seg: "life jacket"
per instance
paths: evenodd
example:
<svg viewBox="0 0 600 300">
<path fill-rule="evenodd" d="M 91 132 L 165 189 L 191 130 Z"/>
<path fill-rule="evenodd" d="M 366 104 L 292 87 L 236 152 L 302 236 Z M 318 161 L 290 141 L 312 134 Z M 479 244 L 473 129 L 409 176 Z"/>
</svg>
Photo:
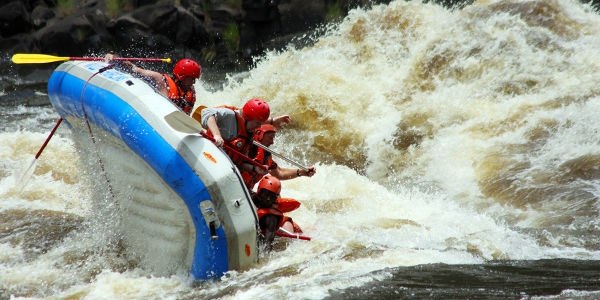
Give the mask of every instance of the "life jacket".
<svg viewBox="0 0 600 300">
<path fill-rule="evenodd" d="M 194 89 L 188 90 L 190 91 L 185 92 L 177 85 L 174 79 L 167 74 L 162 74 L 168 86 L 168 98 L 184 112 L 189 115 L 193 109 L 196 99 L 195 93 Z"/>
<path fill-rule="evenodd" d="M 284 216 L 282 212 L 274 208 L 261 208 L 257 210 L 258 219 L 259 218 L 260 219 L 265 216 L 271 214 L 269 215 L 274 215 L 279 217 L 279 220 L 278 227 L 282 227 L 285 222 L 289 220 L 291 221 L 291 218 Z"/>
<path fill-rule="evenodd" d="M 271 153 L 257 146 L 254 146 L 257 148 L 255 157 L 253 158 L 258 162 L 259 162 L 264 165 L 268 165 L 269 166 L 274 163 L 272 159 L 271 160 L 272 156 Z"/>
<path fill-rule="evenodd" d="M 283 213 L 290 212 L 300 207 L 301 203 L 297 200 L 292 198 L 285 198 L 279 197 L 276 201 L 276 203 L 272 207 L 277 209 Z"/>
<path fill-rule="evenodd" d="M 232 106 L 224 105 L 222 106 L 217 106 L 220 108 L 227 108 L 233 110 L 235 113 L 237 125 L 237 136 L 225 141 L 226 144 L 230 147 L 245 155 L 248 153 L 251 144 L 251 137 L 246 130 L 245 121 L 242 117 L 238 112 L 239 108 Z M 233 151 L 226 148 L 224 150 L 235 164 L 239 166 L 242 163 L 246 161 L 243 157 Z M 211 131 L 207 129 L 207 133 L 210 137 L 214 137 Z"/>
<path fill-rule="evenodd" d="M 263 217 L 270 214 L 270 215 L 274 215 L 279 217 L 278 228 L 283 226 L 287 221 L 291 222 L 295 233 L 302 233 L 302 230 L 290 217 L 283 215 L 283 213 L 277 209 L 273 208 L 261 208 L 257 210 L 257 213 L 259 220 Z M 265 231 L 262 229 L 261 227 L 261 231 Z"/>
<path fill-rule="evenodd" d="M 276 169 L 277 165 L 272 159 L 271 153 L 257 146 L 252 144 L 250 148 L 249 155 L 255 161 L 262 165 L 266 165 L 268 170 Z M 243 171 L 241 175 L 245 183 L 249 190 L 253 189 L 255 185 L 262 177 L 258 173 L 254 171 Z"/>
</svg>

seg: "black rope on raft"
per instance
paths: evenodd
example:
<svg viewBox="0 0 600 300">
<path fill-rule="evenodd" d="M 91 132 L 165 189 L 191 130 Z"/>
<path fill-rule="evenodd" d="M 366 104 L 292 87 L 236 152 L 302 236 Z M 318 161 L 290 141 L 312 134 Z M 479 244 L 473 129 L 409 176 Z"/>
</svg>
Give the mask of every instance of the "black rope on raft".
<svg viewBox="0 0 600 300">
<path fill-rule="evenodd" d="M 96 144 L 96 139 L 93 133 L 85 108 L 83 100 L 84 100 L 84 92 L 88 84 L 93 77 L 109 69 L 113 68 L 114 64 L 109 64 L 109 65 L 100 69 L 95 73 L 91 76 L 88 79 L 84 85 L 80 96 L 82 112 L 93 144 Z M 98 148 L 94 147 L 100 168 L 108 186 L 109 192 L 114 199 L 115 195 L 109 178 L 104 166 L 104 164 L 100 156 Z"/>
</svg>

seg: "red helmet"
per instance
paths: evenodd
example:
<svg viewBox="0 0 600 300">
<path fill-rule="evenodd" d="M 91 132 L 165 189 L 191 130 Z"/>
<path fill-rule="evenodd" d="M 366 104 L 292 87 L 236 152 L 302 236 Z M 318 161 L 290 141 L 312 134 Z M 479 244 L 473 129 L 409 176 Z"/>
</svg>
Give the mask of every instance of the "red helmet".
<svg viewBox="0 0 600 300">
<path fill-rule="evenodd" d="M 264 124 L 257 128 L 254 133 L 256 139 L 258 142 L 262 142 L 263 138 L 265 133 L 272 132 L 277 132 L 276 127 L 270 124 Z"/>
<path fill-rule="evenodd" d="M 242 117 L 247 121 L 258 120 L 265 123 L 268 119 L 270 114 L 270 109 L 267 103 L 263 100 L 256 98 L 248 100 L 242 109 Z"/>
<path fill-rule="evenodd" d="M 201 72 L 201 68 L 198 63 L 192 60 L 188 59 L 181 59 L 175 66 L 173 72 L 177 80 L 181 81 L 188 77 L 193 77 L 199 79 Z"/>
<path fill-rule="evenodd" d="M 257 194 L 258 192 L 259 194 L 262 189 L 266 189 L 278 195 L 280 194 L 281 188 L 281 184 L 279 179 L 273 176 L 268 174 L 263 177 L 260 181 L 257 190 Z"/>
</svg>

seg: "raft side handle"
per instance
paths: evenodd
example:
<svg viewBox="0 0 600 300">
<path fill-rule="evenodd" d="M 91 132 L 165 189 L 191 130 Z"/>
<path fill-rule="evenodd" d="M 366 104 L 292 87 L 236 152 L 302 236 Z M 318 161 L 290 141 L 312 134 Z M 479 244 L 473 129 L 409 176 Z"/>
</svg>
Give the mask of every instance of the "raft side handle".
<svg viewBox="0 0 600 300">
<path fill-rule="evenodd" d="M 207 226 L 210 230 L 211 240 L 215 240 L 219 238 L 215 230 L 221 226 L 220 222 L 213 205 L 212 201 L 208 200 L 204 200 L 199 203 L 199 206 L 202 214 Z"/>
</svg>

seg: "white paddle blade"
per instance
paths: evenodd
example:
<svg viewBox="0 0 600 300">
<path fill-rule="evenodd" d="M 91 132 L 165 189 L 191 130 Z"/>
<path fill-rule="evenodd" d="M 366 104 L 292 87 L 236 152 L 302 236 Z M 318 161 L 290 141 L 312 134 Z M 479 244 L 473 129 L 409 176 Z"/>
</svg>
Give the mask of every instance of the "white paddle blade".
<svg viewBox="0 0 600 300">
<path fill-rule="evenodd" d="M 205 130 L 200 123 L 186 114 L 180 111 L 174 111 L 164 117 L 165 121 L 174 129 L 180 132 L 192 134 L 197 133 Z"/>
<path fill-rule="evenodd" d="M 15 183 L 15 188 L 17 188 L 21 193 L 26 185 L 27 185 L 31 178 L 35 170 L 37 159 L 33 158 L 30 163 L 29 163 L 27 168 L 16 174 L 18 179 Z"/>
</svg>

